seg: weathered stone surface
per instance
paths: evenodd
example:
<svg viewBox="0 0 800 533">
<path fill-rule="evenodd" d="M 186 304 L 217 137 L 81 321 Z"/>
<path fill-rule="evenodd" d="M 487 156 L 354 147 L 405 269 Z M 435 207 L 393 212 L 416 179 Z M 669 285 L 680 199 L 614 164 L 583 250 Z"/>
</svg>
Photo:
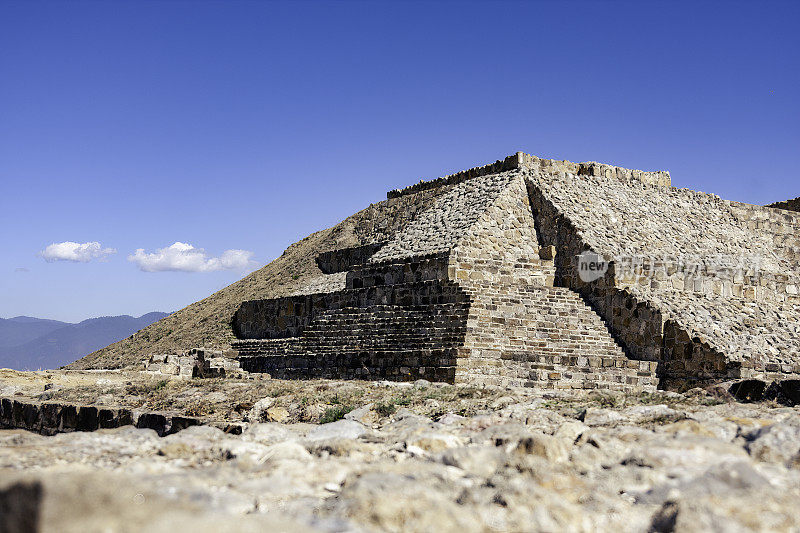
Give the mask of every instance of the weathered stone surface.
<svg viewBox="0 0 800 533">
<path fill-rule="evenodd" d="M 315 428 L 306 435 L 306 438 L 310 440 L 319 440 L 339 438 L 352 439 L 358 438 L 367 433 L 367 428 L 361 423 L 351 420 L 341 420 L 321 425 Z"/>
<path fill-rule="evenodd" d="M 451 448 L 455 448 L 462 445 L 462 441 L 458 438 L 450 434 L 438 432 L 425 432 L 418 435 L 413 436 L 406 441 L 406 449 L 413 453 L 428 452 L 435 453 L 444 451 Z"/>
<path fill-rule="evenodd" d="M 516 452 L 522 454 L 532 454 L 544 458 L 553 463 L 559 463 L 567 461 L 569 458 L 568 442 L 561 438 L 542 434 L 538 434 L 522 439 L 515 448 Z"/>
<path fill-rule="evenodd" d="M 589 426 L 596 426 L 613 425 L 627 420 L 627 417 L 623 414 L 611 409 L 595 408 L 589 408 L 583 413 L 581 418 L 583 423 Z"/>
<path fill-rule="evenodd" d="M 45 476 L 35 474 L 3 480 L 0 484 L 0 530 L 11 532 L 43 531 L 50 532 L 118 531 L 122 532 L 145 531 L 169 533 L 178 530 L 189 530 L 200 533 L 210 532 L 305 531 L 313 531 L 310 527 L 282 518 L 242 514 L 234 521 L 227 515 L 194 500 L 187 494 L 179 498 L 166 497 L 146 484 L 128 475 L 92 473 L 58 473 Z M 106 487 L 116 487 L 112 491 Z"/>
<path fill-rule="evenodd" d="M 263 398 L 258 400 L 248 412 L 245 421 L 252 422 L 258 422 L 265 421 L 267 416 L 267 412 L 274 402 L 274 398 Z"/>
<path fill-rule="evenodd" d="M 266 423 L 251 423 L 242 434 L 242 438 L 246 440 L 250 440 L 264 444 L 272 444 L 283 441 L 290 440 L 297 438 L 298 434 L 293 431 L 287 425 L 276 423 L 268 422 Z"/>
<path fill-rule="evenodd" d="M 355 421 L 367 426 L 370 426 L 378 420 L 379 416 L 374 409 L 376 407 L 371 403 L 355 409 L 344 415 L 344 419 Z"/>
<path fill-rule="evenodd" d="M 794 418 L 788 421 L 776 423 L 754 430 L 747 435 L 748 440 L 747 449 L 752 456 L 760 461 L 776 462 L 788 464 L 794 463 L 800 465 L 800 419 Z"/>
<path fill-rule="evenodd" d="M 290 416 L 288 412 L 284 407 L 277 406 L 266 409 L 266 420 L 272 422 L 276 422 L 280 423 L 285 422 L 289 419 Z"/>
</svg>

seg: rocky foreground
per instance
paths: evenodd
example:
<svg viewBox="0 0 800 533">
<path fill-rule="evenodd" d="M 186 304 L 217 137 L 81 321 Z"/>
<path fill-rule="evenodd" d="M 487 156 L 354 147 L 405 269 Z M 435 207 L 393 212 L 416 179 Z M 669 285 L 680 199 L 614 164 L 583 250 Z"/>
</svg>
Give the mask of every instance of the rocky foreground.
<svg viewBox="0 0 800 533">
<path fill-rule="evenodd" d="M 0 396 L 41 401 L 69 401 L 193 413 L 205 423 L 160 438 L 154 430 L 125 427 L 45 436 L 17 429 L 0 430 L 0 531 L 390 531 L 800 531 L 800 409 L 766 403 L 738 404 L 721 389 L 639 395 L 586 394 L 449 386 L 421 381 L 412 384 L 322 381 L 232 380 L 163 381 L 137 373 L 16 373 L 0 371 Z M 222 431 L 225 426 L 241 429 L 239 436 Z"/>
</svg>

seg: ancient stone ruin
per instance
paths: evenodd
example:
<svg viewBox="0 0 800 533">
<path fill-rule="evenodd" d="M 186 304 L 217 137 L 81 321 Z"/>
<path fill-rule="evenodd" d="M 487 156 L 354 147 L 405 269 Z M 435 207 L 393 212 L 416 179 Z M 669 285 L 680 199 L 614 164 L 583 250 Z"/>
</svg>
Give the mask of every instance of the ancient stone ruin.
<svg viewBox="0 0 800 533">
<path fill-rule="evenodd" d="M 226 357 L 222 351 L 208 350 L 201 348 L 192 348 L 180 355 L 174 354 L 162 354 L 152 355 L 144 364 L 145 372 L 172 377 L 179 379 L 206 378 L 221 378 L 239 375 L 241 369 L 238 363 L 234 358 Z"/>
<path fill-rule="evenodd" d="M 241 367 L 249 372 L 266 372 L 277 378 L 341 378 L 439 381 L 524 386 L 546 389 L 604 389 L 647 392 L 656 388 L 681 389 L 729 380 L 757 380 L 772 384 L 800 376 L 800 213 L 786 209 L 763 207 L 723 200 L 711 194 L 672 187 L 668 172 L 644 172 L 601 164 L 546 160 L 520 152 L 495 163 L 387 193 L 386 201 L 373 205 L 357 226 L 359 246 L 333 247 L 315 258 L 322 273 L 302 290 L 276 298 L 243 302 L 231 320 Z"/>
</svg>

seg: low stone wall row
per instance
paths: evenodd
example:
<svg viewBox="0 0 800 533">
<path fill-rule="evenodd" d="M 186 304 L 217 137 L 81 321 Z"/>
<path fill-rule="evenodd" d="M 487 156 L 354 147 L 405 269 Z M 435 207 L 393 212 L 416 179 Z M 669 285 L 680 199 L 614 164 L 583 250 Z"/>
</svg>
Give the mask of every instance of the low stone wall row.
<svg viewBox="0 0 800 533">
<path fill-rule="evenodd" d="M 395 189 L 387 192 L 387 199 L 397 198 L 405 195 L 422 191 L 441 187 L 447 185 L 453 185 L 477 177 L 499 173 L 520 168 L 520 162 L 523 155 L 521 151 L 516 154 L 508 156 L 504 159 L 480 167 L 476 167 L 445 176 L 430 180 L 421 180 L 416 184 L 400 189 Z"/>
<path fill-rule="evenodd" d="M 237 340 L 232 344 L 239 353 L 239 361 L 243 369 L 250 372 L 265 372 L 278 379 L 317 378 L 413 380 L 423 378 L 432 380 L 453 382 L 456 348 L 461 346 L 466 332 L 467 302 L 446 304 L 429 304 L 412 306 L 386 305 L 320 310 L 296 338 Z"/>
<path fill-rule="evenodd" d="M 346 349 L 337 349 L 329 353 L 317 353 L 300 350 L 292 354 L 264 355 L 264 349 L 259 350 L 259 355 L 241 358 L 242 367 L 251 372 L 265 372 L 275 379 L 348 379 L 371 380 L 412 381 L 423 379 L 436 382 L 453 383 L 455 378 L 457 347 L 441 347 L 444 343 L 437 343 L 440 347 L 429 347 L 426 351 L 417 346 L 413 347 L 385 348 L 377 347 L 366 350 Z"/>
<path fill-rule="evenodd" d="M 23 429 L 45 435 L 77 431 L 94 431 L 100 429 L 116 428 L 129 425 L 139 428 L 154 429 L 159 436 L 171 434 L 191 426 L 203 424 L 200 419 L 172 413 L 143 411 L 124 408 L 102 407 L 51 402 L 37 402 L 32 400 L 11 398 L 0 398 L 0 429 Z"/>
<path fill-rule="evenodd" d="M 397 198 L 405 195 L 448 185 L 453 185 L 476 177 L 518 169 L 526 169 L 549 168 L 554 171 L 559 171 L 582 175 L 612 177 L 627 180 L 636 180 L 648 184 L 664 187 L 671 187 L 671 178 L 668 171 L 643 171 L 594 162 L 575 163 L 568 161 L 545 159 L 522 152 L 518 152 L 503 159 L 487 165 L 476 167 L 445 176 L 430 180 L 422 180 L 418 183 L 401 189 L 395 189 L 387 193 L 387 199 Z"/>
</svg>

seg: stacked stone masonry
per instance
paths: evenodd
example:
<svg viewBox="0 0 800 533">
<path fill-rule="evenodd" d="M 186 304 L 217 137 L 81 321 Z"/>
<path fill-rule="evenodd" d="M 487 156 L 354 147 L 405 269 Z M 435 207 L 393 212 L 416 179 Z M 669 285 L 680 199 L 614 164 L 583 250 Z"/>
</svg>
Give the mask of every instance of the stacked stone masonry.
<svg viewBox="0 0 800 533">
<path fill-rule="evenodd" d="M 594 388 L 633 391 L 686 387 L 730 379 L 786 379 L 800 376 L 800 212 L 725 201 L 714 195 L 672 187 L 669 173 L 631 170 L 602 164 L 553 161 L 519 153 L 492 164 L 390 192 L 386 201 L 370 207 L 357 230 L 359 245 L 333 248 L 316 258 L 321 273 L 301 290 L 275 299 L 243 302 L 232 321 L 242 369 L 289 378 L 423 379 L 482 384 L 521 385 L 547 389 Z M 591 280 L 580 275 L 578 257 L 587 252 L 597 255 L 606 269 Z"/>
</svg>

